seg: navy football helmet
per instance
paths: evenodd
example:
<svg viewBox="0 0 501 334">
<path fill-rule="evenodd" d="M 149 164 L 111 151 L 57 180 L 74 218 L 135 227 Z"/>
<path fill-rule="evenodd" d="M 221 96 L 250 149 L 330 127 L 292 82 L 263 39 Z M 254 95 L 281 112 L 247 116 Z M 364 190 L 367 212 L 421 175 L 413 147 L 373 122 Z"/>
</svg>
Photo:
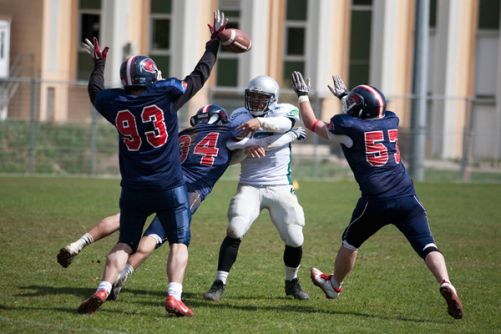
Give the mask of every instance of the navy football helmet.
<svg viewBox="0 0 501 334">
<path fill-rule="evenodd" d="M 196 114 L 190 118 L 190 122 L 191 126 L 194 126 L 201 123 L 204 124 L 220 124 L 220 125 L 229 123 L 228 117 L 226 112 L 221 106 L 214 104 L 209 104 L 204 106 L 197 110 Z"/>
<path fill-rule="evenodd" d="M 246 109 L 250 111 L 252 115 L 256 117 L 263 116 L 266 112 L 273 104 L 277 102 L 279 95 L 279 87 L 277 82 L 272 78 L 268 76 L 258 76 L 250 81 L 246 90 L 245 91 L 245 105 Z"/>
<path fill-rule="evenodd" d="M 381 91 L 374 87 L 369 85 L 359 85 L 351 90 L 346 97 L 346 113 L 352 116 L 362 118 L 382 118 L 386 109 L 386 101 L 385 97 Z"/>
<path fill-rule="evenodd" d="M 150 58 L 145 56 L 139 55 L 128 57 L 121 65 L 120 70 L 120 77 L 124 88 L 131 87 L 146 87 L 151 84 L 156 82 L 160 76 L 160 72 L 157 67 L 155 62 Z"/>
</svg>

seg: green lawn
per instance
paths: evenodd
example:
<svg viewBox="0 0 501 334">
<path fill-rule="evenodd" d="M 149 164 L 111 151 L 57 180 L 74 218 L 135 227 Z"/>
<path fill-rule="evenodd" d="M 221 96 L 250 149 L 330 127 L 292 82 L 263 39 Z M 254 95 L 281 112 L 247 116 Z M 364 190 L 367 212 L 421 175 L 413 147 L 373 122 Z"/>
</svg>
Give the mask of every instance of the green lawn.
<svg viewBox="0 0 501 334">
<path fill-rule="evenodd" d="M 311 265 L 330 272 L 342 233 L 359 194 L 355 182 L 301 182 L 298 194 L 307 218 L 302 271 L 300 275 L 303 287 L 310 293 L 311 301 L 298 301 L 285 297 L 283 289 L 282 243 L 265 213 L 258 220 L 243 241 L 237 261 L 231 273 L 224 297 L 219 303 L 206 302 L 202 297 L 214 278 L 219 245 L 225 234 L 227 205 L 236 187 L 235 182 L 221 181 L 193 219 L 189 266 L 184 286 L 186 303 L 196 314 L 192 319 L 166 317 L 163 307 L 166 287 L 165 272 L 166 247 L 159 249 L 129 280 L 118 301 L 106 303 L 95 315 L 78 315 L 76 310 L 81 301 L 92 293 L 100 280 L 106 253 L 116 241 L 116 235 L 86 248 L 66 270 L 56 263 L 56 255 L 61 247 L 77 238 L 103 217 L 118 211 L 119 180 L 78 178 L 0 177 L 0 333 L 390 333 L 500 333 L 501 326 L 501 185 L 440 183 L 418 184 L 417 190 L 429 213 L 431 227 L 438 245 L 446 256 L 452 281 L 457 287 L 465 307 L 465 319 L 455 320 L 447 315 L 445 303 L 438 292 L 438 286 L 420 259 L 394 227 L 385 227 L 362 247 L 355 269 L 344 284 L 344 291 L 338 300 L 330 301 L 310 282 L 308 272 Z"/>
</svg>

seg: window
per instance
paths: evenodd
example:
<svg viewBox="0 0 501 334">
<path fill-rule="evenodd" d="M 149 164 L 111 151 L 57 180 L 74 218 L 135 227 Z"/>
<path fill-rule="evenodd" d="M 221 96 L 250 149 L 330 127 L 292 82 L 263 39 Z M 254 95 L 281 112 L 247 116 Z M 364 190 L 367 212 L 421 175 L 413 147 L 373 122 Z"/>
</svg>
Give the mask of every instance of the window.
<svg viewBox="0 0 501 334">
<path fill-rule="evenodd" d="M 501 5 L 499 0 L 479 0 L 479 15 L 478 26 L 479 30 L 499 30 L 500 14 L 500 7 Z"/>
<path fill-rule="evenodd" d="M 349 86 L 351 87 L 369 82 L 370 60 L 371 29 L 372 19 L 372 1 L 368 1 L 354 0 L 352 7 L 351 32 L 350 37 L 350 50 L 349 73 Z"/>
<path fill-rule="evenodd" d="M 164 77 L 168 77 L 170 72 L 171 42 L 170 36 L 172 5 L 171 0 L 151 0 L 150 29 L 150 56 L 155 62 L 160 71 L 162 71 Z"/>
<path fill-rule="evenodd" d="M 77 80 L 88 80 L 93 68 L 93 62 L 86 52 L 81 46 L 81 44 L 86 38 L 90 40 L 94 37 L 100 38 L 101 8 L 101 0 L 80 0 L 79 5 L 79 37 L 78 44 L 77 67 Z"/>
<path fill-rule="evenodd" d="M 437 0 L 430 0 L 429 7 L 429 27 L 433 29 L 434 28 L 436 28 L 437 20 L 437 9 L 438 3 L 437 5 Z"/>
<path fill-rule="evenodd" d="M 238 76 L 239 60 L 238 55 L 234 53 L 225 51 L 222 49 L 219 54 L 218 58 L 217 73 L 216 85 L 220 87 L 234 87 L 238 86 L 238 82 L 239 74 Z M 220 9 L 225 13 L 225 17 L 228 18 L 229 23 L 227 27 L 230 28 L 239 28 L 240 14 L 240 0 L 221 0 L 219 6 Z"/>
<path fill-rule="evenodd" d="M 499 0 L 480 0 L 479 3 L 477 43 L 475 71 L 475 93 L 478 98 L 493 98 L 496 94 L 496 84 L 499 71 L 498 55 L 499 45 L 499 32 L 500 10 L 500 4 Z"/>
<path fill-rule="evenodd" d="M 307 16 L 307 10 L 308 4 L 307 0 L 287 0 L 286 6 L 285 39 L 285 44 L 283 70 L 282 78 L 283 86 L 290 87 L 290 73 L 293 71 L 305 72 L 305 64 L 306 60 L 305 53 L 306 38 Z"/>
</svg>

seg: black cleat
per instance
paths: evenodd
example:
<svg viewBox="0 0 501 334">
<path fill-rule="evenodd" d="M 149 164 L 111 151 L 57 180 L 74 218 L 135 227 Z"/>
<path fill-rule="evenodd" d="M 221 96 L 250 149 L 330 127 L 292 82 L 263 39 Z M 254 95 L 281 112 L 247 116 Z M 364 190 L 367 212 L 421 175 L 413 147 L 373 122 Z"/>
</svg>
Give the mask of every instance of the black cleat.
<svg viewBox="0 0 501 334">
<path fill-rule="evenodd" d="M 299 282 L 299 278 L 295 278 L 295 279 L 288 281 L 290 280 L 285 280 L 285 292 L 287 296 L 291 295 L 296 299 L 303 300 L 307 300 L 309 299 L 309 295 L 303 290 Z"/>
<path fill-rule="evenodd" d="M 204 298 L 207 300 L 215 301 L 219 301 L 220 300 L 222 295 L 223 295 L 225 286 L 221 280 L 215 280 L 210 288 L 207 293 L 204 294 Z"/>
</svg>

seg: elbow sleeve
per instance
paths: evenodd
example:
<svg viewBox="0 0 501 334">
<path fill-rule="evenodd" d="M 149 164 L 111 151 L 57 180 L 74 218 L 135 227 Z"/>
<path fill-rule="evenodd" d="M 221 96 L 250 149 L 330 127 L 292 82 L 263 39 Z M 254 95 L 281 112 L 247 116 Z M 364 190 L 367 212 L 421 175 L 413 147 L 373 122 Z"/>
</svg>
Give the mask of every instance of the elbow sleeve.
<svg viewBox="0 0 501 334">
<path fill-rule="evenodd" d="M 280 116 L 282 117 L 272 117 L 268 118 L 260 117 L 257 119 L 260 121 L 261 127 L 265 130 L 273 132 L 285 132 L 291 129 L 293 125 L 293 124 L 292 120 L 286 117 Z"/>
</svg>

